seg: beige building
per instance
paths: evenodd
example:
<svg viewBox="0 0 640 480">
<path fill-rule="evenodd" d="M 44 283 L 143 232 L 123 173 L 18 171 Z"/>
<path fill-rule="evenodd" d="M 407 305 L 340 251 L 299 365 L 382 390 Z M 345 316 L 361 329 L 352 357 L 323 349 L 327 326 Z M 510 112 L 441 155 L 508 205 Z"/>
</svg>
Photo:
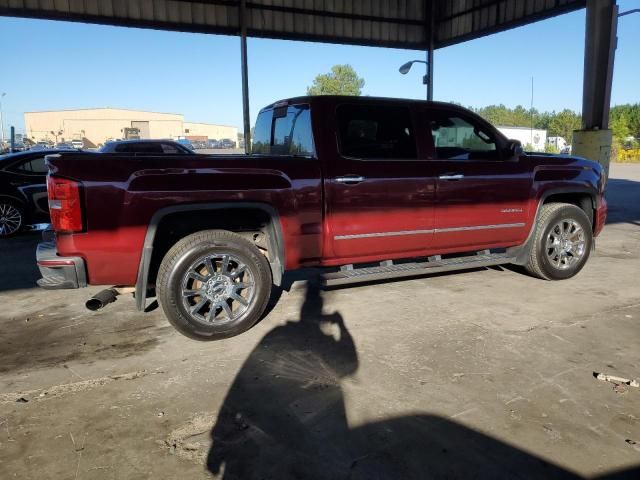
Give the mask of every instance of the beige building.
<svg viewBox="0 0 640 480">
<path fill-rule="evenodd" d="M 229 138 L 237 141 L 237 127 L 199 123 L 185 122 L 182 114 L 161 113 L 112 108 L 87 109 L 32 112 L 25 112 L 25 135 L 34 141 L 49 140 L 58 142 L 84 139 L 88 147 L 102 145 L 108 139 L 122 139 L 137 135 L 141 138 L 151 138 L 174 139 L 195 136 L 213 139 Z"/>
<path fill-rule="evenodd" d="M 184 137 L 205 137 L 218 140 L 225 138 L 227 138 L 237 142 L 237 128 L 228 126 L 191 122 L 184 122 Z"/>
</svg>

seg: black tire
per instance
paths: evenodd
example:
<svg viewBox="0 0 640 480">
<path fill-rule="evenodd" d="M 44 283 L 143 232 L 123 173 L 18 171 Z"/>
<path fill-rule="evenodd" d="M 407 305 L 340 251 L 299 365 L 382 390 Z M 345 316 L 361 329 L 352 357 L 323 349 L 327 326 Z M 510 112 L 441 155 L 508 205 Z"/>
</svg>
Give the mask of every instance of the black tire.
<svg viewBox="0 0 640 480">
<path fill-rule="evenodd" d="M 561 280 L 573 277 L 584 267 L 592 249 L 593 237 L 592 226 L 588 217 L 583 210 L 574 205 L 562 203 L 550 203 L 542 206 L 535 228 L 533 244 L 529 253 L 528 263 L 524 266 L 531 275 L 547 280 Z M 575 246 L 569 251 L 564 251 L 568 246 L 562 244 L 564 238 L 579 238 L 582 233 L 582 240 L 576 240 Z M 582 251 L 577 247 L 582 241 Z M 563 264 L 563 257 L 567 262 Z M 573 234 L 570 229 L 574 227 Z"/>
<path fill-rule="evenodd" d="M 12 200 L 6 199 L 0 199 L 0 239 L 10 237 L 18 233 L 23 229 L 25 220 L 24 211 L 21 205 Z"/>
<path fill-rule="evenodd" d="M 182 334 L 192 339 L 208 341 L 232 337 L 249 329 L 260 319 L 267 306 L 272 289 L 272 276 L 268 260 L 253 243 L 235 233 L 222 230 L 208 230 L 195 233 L 180 240 L 166 254 L 159 268 L 156 285 L 158 299 L 170 323 Z M 254 286 L 236 289 L 239 284 Z M 234 300 L 241 295 L 245 303 Z M 209 273 L 208 264 L 212 265 L 213 272 Z M 226 255 L 227 268 L 223 267 Z M 198 276 L 206 281 L 196 280 Z M 241 264 L 247 266 L 243 270 Z M 229 291 L 234 292 L 227 297 Z"/>
</svg>

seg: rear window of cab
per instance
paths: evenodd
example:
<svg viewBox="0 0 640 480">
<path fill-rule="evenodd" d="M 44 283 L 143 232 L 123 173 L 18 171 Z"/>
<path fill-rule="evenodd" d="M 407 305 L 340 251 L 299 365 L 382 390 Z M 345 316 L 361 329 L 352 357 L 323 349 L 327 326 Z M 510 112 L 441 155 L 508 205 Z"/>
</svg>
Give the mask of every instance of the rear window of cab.
<svg viewBox="0 0 640 480">
<path fill-rule="evenodd" d="M 314 155 L 314 147 L 309 105 L 305 104 L 289 105 L 262 110 L 257 118 L 253 136 L 251 153 L 265 155 L 289 155 L 310 156 Z"/>
</svg>

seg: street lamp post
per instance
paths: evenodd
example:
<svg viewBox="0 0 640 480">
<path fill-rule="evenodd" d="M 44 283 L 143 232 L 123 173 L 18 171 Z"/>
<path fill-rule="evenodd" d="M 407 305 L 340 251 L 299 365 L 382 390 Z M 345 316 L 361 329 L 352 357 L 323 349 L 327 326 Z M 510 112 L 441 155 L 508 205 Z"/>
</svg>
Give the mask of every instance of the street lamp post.
<svg viewBox="0 0 640 480">
<path fill-rule="evenodd" d="M 408 73 L 414 63 L 421 63 L 427 65 L 427 73 L 423 77 L 423 84 L 427 86 L 427 100 L 432 100 L 432 84 L 430 80 L 430 73 L 432 76 L 432 71 L 430 67 L 430 63 L 428 61 L 420 60 L 413 60 L 406 63 L 399 67 L 399 72 L 404 75 Z M 428 58 L 432 58 L 431 54 Z"/>
</svg>

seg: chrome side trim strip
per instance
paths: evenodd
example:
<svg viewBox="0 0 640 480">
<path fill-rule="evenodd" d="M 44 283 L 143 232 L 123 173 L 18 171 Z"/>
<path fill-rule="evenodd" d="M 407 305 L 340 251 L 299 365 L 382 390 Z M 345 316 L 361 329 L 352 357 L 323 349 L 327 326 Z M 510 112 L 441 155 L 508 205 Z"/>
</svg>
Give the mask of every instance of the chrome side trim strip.
<svg viewBox="0 0 640 480">
<path fill-rule="evenodd" d="M 510 228 L 523 228 L 526 223 L 513 223 L 509 224 L 482 225 L 476 226 L 456 227 L 440 229 L 414 230 L 402 231 L 368 233 L 362 234 L 340 235 L 334 236 L 334 240 L 343 240 L 367 238 L 371 238 L 395 236 L 399 236 L 436 233 L 444 233 L 460 231 L 485 230 L 489 229 Z"/>
<path fill-rule="evenodd" d="M 525 223 L 512 223 L 510 224 L 504 224 L 484 225 L 476 226 L 460 227 L 456 227 L 440 229 L 436 229 L 434 233 L 443 233 L 460 231 L 481 230 L 491 229 L 508 228 L 521 228 L 525 226 Z"/>
<path fill-rule="evenodd" d="M 363 234 L 341 235 L 334 236 L 334 240 L 343 240 L 365 238 L 385 237 L 392 236 L 414 235 L 419 234 L 425 234 L 434 233 L 434 229 L 430 229 L 426 230 L 418 230 L 400 231 L 390 232 L 368 233 Z"/>
</svg>

